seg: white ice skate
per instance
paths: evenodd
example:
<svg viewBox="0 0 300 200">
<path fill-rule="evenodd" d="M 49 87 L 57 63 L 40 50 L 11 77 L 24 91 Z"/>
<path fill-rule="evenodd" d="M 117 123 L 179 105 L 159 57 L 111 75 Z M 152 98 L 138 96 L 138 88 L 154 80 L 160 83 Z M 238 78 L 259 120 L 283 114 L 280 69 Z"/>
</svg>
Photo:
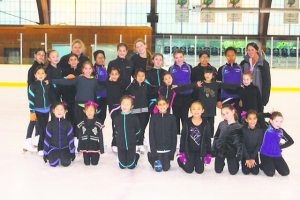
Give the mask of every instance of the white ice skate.
<svg viewBox="0 0 300 200">
<path fill-rule="evenodd" d="M 177 142 L 176 149 L 178 150 L 180 147 L 180 143 L 181 135 L 177 135 Z"/>
<path fill-rule="evenodd" d="M 32 140 L 32 145 L 35 147 L 37 147 L 39 142 L 39 137 L 41 136 L 37 135 L 39 136 L 35 136 Z"/>
<path fill-rule="evenodd" d="M 115 153 L 119 152 L 118 151 L 118 147 L 116 146 L 112 146 L 112 151 Z"/>
<path fill-rule="evenodd" d="M 144 145 L 140 145 L 136 146 L 136 152 L 142 154 L 146 153 L 145 152 L 145 148 Z"/>
<path fill-rule="evenodd" d="M 27 138 L 29 139 L 26 139 L 23 147 L 23 151 L 26 152 L 26 151 L 33 152 L 37 152 L 37 148 L 32 145 L 32 141 L 31 138 Z"/>
<path fill-rule="evenodd" d="M 44 154 L 43 150 L 39 150 L 41 151 L 38 151 L 38 155 L 40 156 L 44 156 Z"/>
</svg>

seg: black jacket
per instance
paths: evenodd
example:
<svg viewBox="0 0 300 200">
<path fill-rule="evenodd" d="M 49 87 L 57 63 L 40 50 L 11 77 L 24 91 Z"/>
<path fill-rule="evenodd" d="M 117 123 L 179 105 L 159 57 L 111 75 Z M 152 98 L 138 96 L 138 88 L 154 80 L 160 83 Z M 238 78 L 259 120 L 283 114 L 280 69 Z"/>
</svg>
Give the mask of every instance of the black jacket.
<svg viewBox="0 0 300 200">
<path fill-rule="evenodd" d="M 265 107 L 269 101 L 270 94 L 271 88 L 271 80 L 270 67 L 268 62 L 261 56 L 260 56 L 259 60 L 256 65 L 257 69 L 261 75 L 260 79 L 261 79 L 261 90 L 262 103 Z M 241 68 L 242 66 L 243 73 L 249 70 L 250 64 L 249 59 L 246 55 L 245 60 L 243 60 L 240 64 Z"/>
<path fill-rule="evenodd" d="M 49 96 L 49 87 L 50 89 L 49 83 L 47 86 L 44 81 L 35 81 L 29 86 L 28 91 L 28 96 L 29 102 L 30 112 L 35 112 L 36 110 L 36 108 L 44 109 L 48 109 L 50 107 Z"/>
<path fill-rule="evenodd" d="M 107 99 L 107 103 L 110 109 L 114 106 L 120 104 L 120 100 L 123 95 L 125 91 L 126 85 L 121 81 L 113 82 L 108 80 L 106 83 Z"/>
<path fill-rule="evenodd" d="M 252 159 L 254 160 L 257 156 L 261 146 L 264 134 L 264 133 L 263 129 L 260 128 L 250 129 L 247 125 L 242 128 L 242 132 L 243 150 L 243 158 L 246 160 Z"/>
<path fill-rule="evenodd" d="M 114 124 L 115 124 L 116 136 L 116 140 L 118 149 L 125 150 L 131 149 L 136 147 L 137 137 L 138 134 L 140 134 L 140 126 L 139 119 L 134 115 L 130 113 L 121 113 L 116 116 Z"/>
<path fill-rule="evenodd" d="M 260 92 L 258 88 L 251 83 L 249 86 L 244 86 L 244 88 L 240 88 L 240 96 L 242 101 L 243 107 L 242 106 L 243 111 L 245 111 L 254 110 L 260 113 L 261 112 L 263 112 L 263 106 Z"/>
<path fill-rule="evenodd" d="M 201 148 L 200 152 L 200 156 L 204 157 L 205 156 L 210 153 L 211 153 L 211 144 L 210 131 L 211 133 L 210 124 L 205 120 L 202 121 L 202 122 L 204 126 L 203 133 L 201 133 L 202 137 L 201 138 L 201 144 L 200 148 Z M 192 123 L 192 118 L 190 118 L 189 117 L 188 122 L 183 123 L 183 126 L 181 134 L 180 147 L 180 152 L 185 152 L 188 157 L 190 151 L 191 151 L 188 140 L 189 140 L 190 134 L 190 130 L 189 132 L 190 127 L 189 127 L 188 123 Z"/>
<path fill-rule="evenodd" d="M 200 63 L 198 65 L 193 68 L 192 67 L 191 74 L 191 81 L 192 83 L 196 83 L 197 81 L 201 81 L 203 82 L 205 80 L 204 75 L 204 70 L 206 67 L 202 67 Z M 209 64 L 208 65 L 207 67 L 210 67 L 213 69 L 213 74 L 215 78 L 217 75 L 217 69 Z"/>
<path fill-rule="evenodd" d="M 227 121 L 223 121 L 219 124 L 218 128 L 214 137 L 213 148 L 213 153 L 215 156 L 224 157 L 236 157 L 241 160 L 243 154 L 242 133 L 241 128 L 242 130 L 242 125 L 238 124 L 240 123 L 235 123 L 228 125 Z"/>
<path fill-rule="evenodd" d="M 49 64 L 46 69 L 47 75 L 47 79 L 51 80 L 52 79 L 61 79 L 62 77 L 62 71 L 59 65 L 56 66 L 58 67 L 54 67 L 50 64 Z M 61 87 L 55 84 L 50 84 L 50 89 L 49 96 L 51 104 L 53 104 L 59 101 L 60 101 L 61 95 Z"/>
<path fill-rule="evenodd" d="M 132 109 L 144 108 L 148 108 L 149 99 L 148 94 L 148 88 L 146 84 L 144 82 L 140 84 L 135 80 L 133 80 L 133 82 L 126 88 L 126 92 L 125 93 L 130 95 L 133 96 L 134 100 L 134 108 Z"/>
<path fill-rule="evenodd" d="M 119 69 L 121 74 L 121 79 L 127 87 L 130 84 L 131 80 L 131 78 L 134 74 L 134 70 L 130 62 L 126 59 L 121 58 L 117 57 L 116 59 L 109 62 L 107 71 L 109 75 L 111 71 L 112 66 L 113 67 Z"/>
<path fill-rule="evenodd" d="M 146 71 L 148 62 L 148 59 L 147 58 L 143 58 L 138 54 L 134 54 L 131 58 L 131 63 L 133 67 L 134 72 L 138 69 L 142 69 Z"/>
<path fill-rule="evenodd" d="M 56 149 L 60 150 L 65 149 L 69 149 L 71 153 L 75 153 L 74 138 L 73 128 L 71 124 L 68 120 L 62 118 L 58 118 L 54 117 L 47 125 L 45 138 L 44 143 L 44 152 L 46 156 L 53 150 Z"/>
<path fill-rule="evenodd" d="M 175 116 L 171 114 L 164 114 L 158 113 L 160 114 L 154 114 L 151 116 L 149 128 L 149 137 L 151 152 L 151 154 L 157 154 L 157 151 L 170 151 L 170 156 L 174 156 L 176 150 L 177 138 L 177 129 Z"/>
<path fill-rule="evenodd" d="M 103 135 L 102 130 L 103 126 L 101 123 L 94 118 L 93 120 L 86 119 L 78 124 L 77 127 L 79 142 L 78 146 L 78 150 L 84 152 L 99 151 L 104 154 Z"/>
<path fill-rule="evenodd" d="M 157 98 L 158 96 L 158 90 L 161 85 L 163 85 L 163 77 L 164 75 L 167 71 L 161 68 L 162 69 L 151 68 L 150 70 L 146 71 L 146 81 L 148 85 L 148 90 L 151 90 L 150 95 L 151 93 L 150 99 Z"/>
</svg>

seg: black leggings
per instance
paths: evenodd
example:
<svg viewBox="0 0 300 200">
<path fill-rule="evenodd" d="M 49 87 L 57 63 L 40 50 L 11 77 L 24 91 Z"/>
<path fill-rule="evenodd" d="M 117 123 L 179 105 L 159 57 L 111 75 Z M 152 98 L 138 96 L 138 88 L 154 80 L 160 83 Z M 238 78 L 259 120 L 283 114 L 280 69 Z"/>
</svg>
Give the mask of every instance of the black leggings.
<svg viewBox="0 0 300 200">
<path fill-rule="evenodd" d="M 286 162 L 285 161 L 282 156 L 280 157 L 272 157 L 266 156 L 262 154 L 260 154 L 261 164 L 261 168 L 264 172 L 266 175 L 271 177 L 275 175 L 275 169 L 280 175 L 285 176 L 289 175 L 290 171 L 288 166 Z"/>
<path fill-rule="evenodd" d="M 188 114 L 190 105 L 192 100 L 191 95 L 183 95 L 177 94 L 174 100 L 173 107 L 172 105 L 173 113 L 176 119 L 177 129 L 177 133 L 179 136 L 181 131 L 180 128 L 180 119 L 182 124 L 188 120 Z"/>
<path fill-rule="evenodd" d="M 48 157 L 49 162 L 50 166 L 55 167 L 60 163 L 61 165 L 66 167 L 70 165 L 71 163 L 71 154 L 69 149 L 67 148 L 65 149 L 58 150 L 60 149 L 58 149 L 50 151 Z"/>
<path fill-rule="evenodd" d="M 98 165 L 99 160 L 100 158 L 100 154 L 98 153 L 91 153 L 85 152 L 83 153 L 84 163 L 86 165 L 90 165 L 90 164 L 94 165 Z"/>
<path fill-rule="evenodd" d="M 178 157 L 177 161 L 179 166 L 187 173 L 192 173 L 194 171 L 199 174 L 202 174 L 204 171 L 204 166 L 203 157 L 201 157 L 199 152 L 191 152 L 187 154 L 187 161 L 185 165 L 183 165 L 179 159 Z"/>
<path fill-rule="evenodd" d="M 214 134 L 214 125 L 215 117 L 204 117 L 205 121 L 206 119 L 210 125 L 210 129 L 211 133 L 210 132 L 210 137 L 213 138 Z"/>
<path fill-rule="evenodd" d="M 245 159 L 242 159 L 241 163 L 242 171 L 245 175 L 247 175 L 251 173 L 251 174 L 256 175 L 259 173 L 259 163 L 258 154 L 255 159 L 256 164 L 257 165 L 252 168 L 249 168 L 245 165 L 246 161 Z"/>
<path fill-rule="evenodd" d="M 38 136 L 39 134 L 39 127 L 37 121 L 30 121 L 28 125 L 26 137 L 26 139 L 31 138 L 33 133 L 34 127 L 35 129 L 35 136 Z"/>
<path fill-rule="evenodd" d="M 239 168 L 239 162 L 237 158 L 235 157 L 230 157 L 232 158 L 226 157 L 227 160 L 228 170 L 231 175 L 235 175 L 238 172 Z M 225 165 L 225 157 L 221 157 L 217 156 L 215 159 L 215 172 L 218 173 L 222 173 L 223 170 Z"/>
<path fill-rule="evenodd" d="M 146 112 L 148 113 L 140 113 L 134 114 L 138 117 L 141 129 L 140 133 L 137 136 L 138 140 L 137 138 L 137 145 L 142 145 L 144 144 L 144 140 L 145 130 L 147 125 L 149 121 L 149 119 L 150 113 Z"/>
<path fill-rule="evenodd" d="M 105 97 L 104 98 L 102 97 L 98 98 L 100 97 L 97 97 L 97 101 L 96 101 L 99 106 L 98 108 L 97 117 L 100 121 L 104 124 L 106 118 L 107 108 L 107 101 Z"/>
<path fill-rule="evenodd" d="M 50 113 L 44 113 L 36 112 L 36 114 L 39 126 L 39 131 L 38 131 L 40 134 L 38 146 L 38 151 L 44 150 L 43 149 L 44 145 L 44 141 L 46 132 L 46 127 L 48 122 L 49 114 Z"/>
<path fill-rule="evenodd" d="M 129 168 L 127 169 L 134 169 L 136 166 L 139 158 L 139 154 L 136 153 L 136 149 L 135 146 L 131 148 L 130 148 L 127 150 L 118 148 L 118 152 L 119 166 L 121 169 Z"/>
<path fill-rule="evenodd" d="M 149 152 L 148 153 L 148 160 L 152 167 L 153 169 L 154 167 L 154 163 L 156 160 L 160 160 L 162 165 L 162 170 L 164 171 L 168 171 L 170 168 L 170 153 L 159 153 L 155 154 L 155 155 Z"/>
</svg>

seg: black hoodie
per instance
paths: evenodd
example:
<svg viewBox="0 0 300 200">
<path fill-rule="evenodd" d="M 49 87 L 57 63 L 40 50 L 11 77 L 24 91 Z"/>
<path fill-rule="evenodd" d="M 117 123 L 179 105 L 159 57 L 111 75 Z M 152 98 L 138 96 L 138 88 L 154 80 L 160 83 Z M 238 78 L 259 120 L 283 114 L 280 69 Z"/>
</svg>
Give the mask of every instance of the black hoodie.
<svg viewBox="0 0 300 200">
<path fill-rule="evenodd" d="M 123 58 L 117 57 L 116 59 L 109 62 L 107 71 L 109 75 L 111 71 L 112 66 L 113 67 L 119 69 L 121 74 L 121 81 L 125 83 L 126 87 L 130 84 L 131 80 L 131 78 L 134 74 L 134 70 L 129 60 Z"/>
</svg>

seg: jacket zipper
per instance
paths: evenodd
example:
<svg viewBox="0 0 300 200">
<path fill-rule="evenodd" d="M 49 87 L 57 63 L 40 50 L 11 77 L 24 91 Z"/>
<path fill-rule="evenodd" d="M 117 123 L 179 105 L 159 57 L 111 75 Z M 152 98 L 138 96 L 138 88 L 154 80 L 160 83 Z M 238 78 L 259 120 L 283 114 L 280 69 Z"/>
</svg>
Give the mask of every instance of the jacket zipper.
<svg viewBox="0 0 300 200">
<path fill-rule="evenodd" d="M 61 120 L 59 117 L 59 124 L 58 128 L 59 130 L 58 129 L 59 135 L 59 149 L 61 149 Z"/>
<path fill-rule="evenodd" d="M 128 146 L 127 137 L 126 124 L 126 115 L 124 115 L 124 119 L 123 117 L 124 121 L 123 120 L 124 125 L 123 126 L 124 130 L 124 134 L 125 140 L 126 150 L 128 150 Z"/>
<path fill-rule="evenodd" d="M 162 85 L 161 84 L 160 81 L 159 70 L 157 68 L 157 74 L 158 86 Z"/>
<path fill-rule="evenodd" d="M 45 95 L 45 91 L 44 87 L 42 83 L 42 81 L 40 81 L 41 86 L 43 90 L 43 96 L 44 104 L 44 108 L 46 108 L 46 104 Z"/>
</svg>

